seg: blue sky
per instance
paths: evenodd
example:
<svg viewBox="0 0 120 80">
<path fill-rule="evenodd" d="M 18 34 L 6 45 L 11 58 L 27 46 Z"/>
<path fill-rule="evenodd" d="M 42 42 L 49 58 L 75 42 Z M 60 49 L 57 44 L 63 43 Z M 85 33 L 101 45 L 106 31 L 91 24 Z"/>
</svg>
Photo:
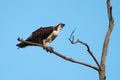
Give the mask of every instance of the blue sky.
<svg viewBox="0 0 120 80">
<path fill-rule="evenodd" d="M 66 25 L 57 38 L 50 44 L 54 49 L 62 54 L 72 58 L 78 60 L 89 63 L 93 65 L 96 65 L 89 55 L 88 54 L 85 47 L 84 46 L 80 44 L 72 45 L 68 40 L 69 37 L 73 29 L 76 28 L 75 37 L 76 39 L 80 38 L 79 39 L 89 44 L 93 53 L 99 61 L 100 62 L 103 43 L 106 31 L 107 31 L 108 27 L 108 18 L 106 8 L 106 0 L 98 0 L 100 1 L 94 0 L 91 1 L 85 0 L 34 0 L 1 0 L 0 3 L 0 39 L 1 43 L 0 62 L 0 80 L 89 80 L 98 80 L 98 76 L 97 72 L 87 67 L 77 64 L 72 63 L 64 60 L 58 57 L 53 54 L 48 53 L 41 48 L 39 47 L 27 47 L 23 49 L 17 49 L 16 44 L 18 43 L 17 38 L 20 37 L 24 39 L 25 39 L 35 30 L 42 26 L 47 26 L 56 25 L 61 22 L 66 24 Z M 110 80 L 117 80 L 119 79 L 120 63 L 118 63 L 120 54 L 118 53 L 120 48 L 119 46 L 120 42 L 120 39 L 118 35 L 120 34 L 119 28 L 120 24 L 120 15 L 119 17 L 120 11 L 119 0 L 111 0 L 111 3 L 113 7 L 113 16 L 115 20 L 115 26 L 111 36 L 109 47 L 106 64 L 106 71 L 107 79 Z"/>
</svg>

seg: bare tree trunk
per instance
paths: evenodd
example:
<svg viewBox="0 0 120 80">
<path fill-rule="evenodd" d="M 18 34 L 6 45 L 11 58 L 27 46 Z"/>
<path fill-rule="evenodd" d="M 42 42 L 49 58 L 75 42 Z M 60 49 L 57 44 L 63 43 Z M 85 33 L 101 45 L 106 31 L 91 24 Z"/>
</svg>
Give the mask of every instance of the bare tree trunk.
<svg viewBox="0 0 120 80">
<path fill-rule="evenodd" d="M 100 68 L 101 70 L 99 72 L 99 80 L 106 80 L 105 69 L 106 66 L 105 65 L 107 53 L 109 41 L 110 36 L 114 26 L 114 20 L 112 14 L 112 7 L 110 3 L 110 0 L 107 0 L 107 7 L 108 15 L 109 23 L 108 30 L 106 34 L 103 47 L 101 60 L 100 64 Z"/>
<path fill-rule="evenodd" d="M 103 64 L 101 64 L 101 71 L 99 71 L 99 80 L 106 80 L 105 69 L 105 65 Z"/>
</svg>

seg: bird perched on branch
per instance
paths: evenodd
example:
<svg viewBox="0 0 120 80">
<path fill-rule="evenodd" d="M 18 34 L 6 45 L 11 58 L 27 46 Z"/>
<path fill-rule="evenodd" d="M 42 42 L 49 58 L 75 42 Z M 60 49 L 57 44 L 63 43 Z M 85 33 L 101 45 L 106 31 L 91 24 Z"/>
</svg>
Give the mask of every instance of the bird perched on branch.
<svg viewBox="0 0 120 80">
<path fill-rule="evenodd" d="M 28 37 L 25 41 L 27 41 L 41 44 L 45 46 L 45 47 L 49 47 L 49 43 L 51 42 L 56 38 L 60 31 L 65 25 L 66 24 L 60 23 L 59 24 L 55 26 L 43 27 L 40 28 L 35 31 L 31 34 L 32 35 Z M 27 46 L 33 46 L 33 45 L 26 43 L 22 42 L 16 45 L 17 46 L 19 47 L 17 48 L 23 48 Z"/>
</svg>

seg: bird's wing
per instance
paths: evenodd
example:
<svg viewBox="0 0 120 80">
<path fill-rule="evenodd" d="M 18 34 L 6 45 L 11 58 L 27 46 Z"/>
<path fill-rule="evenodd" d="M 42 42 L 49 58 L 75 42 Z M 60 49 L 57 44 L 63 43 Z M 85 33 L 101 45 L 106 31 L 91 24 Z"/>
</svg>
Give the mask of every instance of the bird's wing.
<svg viewBox="0 0 120 80">
<path fill-rule="evenodd" d="M 42 27 L 33 32 L 31 36 L 25 40 L 33 42 L 38 42 L 40 40 L 46 39 L 53 31 L 53 26 L 49 26 L 51 27 Z"/>
</svg>

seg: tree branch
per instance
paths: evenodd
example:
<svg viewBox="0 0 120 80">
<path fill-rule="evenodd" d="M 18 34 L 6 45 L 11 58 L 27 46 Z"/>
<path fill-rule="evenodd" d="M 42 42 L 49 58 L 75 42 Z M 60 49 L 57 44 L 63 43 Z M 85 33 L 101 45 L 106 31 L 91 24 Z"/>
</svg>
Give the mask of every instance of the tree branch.
<svg viewBox="0 0 120 80">
<path fill-rule="evenodd" d="M 90 55 L 93 59 L 97 65 L 100 71 L 100 66 L 97 60 L 90 49 L 89 45 L 86 43 L 85 43 L 82 41 L 78 39 L 76 40 L 78 41 L 74 41 L 74 37 L 73 34 L 75 31 L 75 29 L 74 29 L 71 34 L 69 40 L 72 44 L 75 44 L 80 43 L 88 48 L 87 49 L 87 50 Z"/>
<path fill-rule="evenodd" d="M 103 46 L 102 55 L 101 60 L 101 64 L 105 64 L 106 60 L 107 51 L 108 49 L 109 39 L 114 26 L 114 20 L 112 14 L 112 6 L 110 4 L 110 0 L 107 0 L 107 7 L 108 15 L 109 23 L 108 30 L 106 34 Z"/>
<path fill-rule="evenodd" d="M 56 55 L 68 61 L 79 64 L 89 67 L 95 70 L 99 71 L 100 70 L 96 67 L 86 63 L 75 60 L 71 58 L 69 58 L 53 50 L 49 49 L 47 51 Z M 25 41 L 22 39 L 18 38 L 18 41 L 30 44 L 44 48 L 48 48 L 44 46 L 44 45 L 36 43 Z"/>
</svg>

